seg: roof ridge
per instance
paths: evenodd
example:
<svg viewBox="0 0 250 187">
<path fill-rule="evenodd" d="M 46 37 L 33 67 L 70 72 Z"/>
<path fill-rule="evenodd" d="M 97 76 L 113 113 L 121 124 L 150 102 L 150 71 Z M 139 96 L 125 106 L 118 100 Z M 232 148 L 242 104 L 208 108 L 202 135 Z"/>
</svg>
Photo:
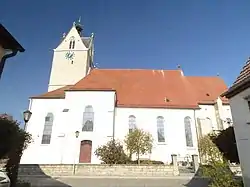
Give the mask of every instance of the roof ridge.
<svg viewBox="0 0 250 187">
<path fill-rule="evenodd" d="M 114 71 L 123 70 L 127 71 L 130 70 L 135 71 L 133 70 L 138 70 L 153 71 L 163 71 L 161 70 L 166 71 L 182 71 L 179 69 L 146 69 L 132 68 L 116 68 L 118 69 L 110 68 L 99 68 L 95 70 L 110 70 Z"/>
</svg>

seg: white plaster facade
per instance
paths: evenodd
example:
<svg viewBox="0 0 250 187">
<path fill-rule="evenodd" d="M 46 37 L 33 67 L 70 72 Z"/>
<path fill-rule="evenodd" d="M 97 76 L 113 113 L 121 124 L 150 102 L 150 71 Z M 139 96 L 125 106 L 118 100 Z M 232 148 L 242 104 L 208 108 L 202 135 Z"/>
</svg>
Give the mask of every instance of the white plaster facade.
<svg viewBox="0 0 250 187">
<path fill-rule="evenodd" d="M 212 119 L 213 130 L 217 130 L 215 115 L 215 111 L 212 105 L 201 105 L 199 110 L 187 109 L 164 109 L 142 108 L 121 108 L 115 107 L 116 94 L 112 91 L 67 91 L 64 99 L 32 99 L 30 102 L 30 109 L 33 113 L 26 130 L 32 135 L 33 141 L 24 152 L 21 161 L 22 164 L 58 164 L 62 163 L 66 164 L 79 162 L 80 148 L 80 142 L 83 140 L 91 140 L 92 144 L 91 163 L 100 163 L 101 161 L 95 156 L 94 152 L 97 147 L 104 144 L 114 136 L 114 137 L 122 142 L 129 129 L 128 116 L 132 115 L 136 116 L 136 124 L 138 128 L 141 128 L 151 133 L 155 141 L 151 155 L 143 156 L 155 160 L 159 160 L 167 163 L 171 162 L 171 154 L 177 154 L 181 160 L 187 155 L 198 154 L 197 141 L 197 124 L 194 119 L 207 117 Z M 44 119 L 49 112 L 54 113 L 54 118 L 51 142 L 47 145 L 41 144 L 44 125 Z M 88 105 L 92 105 L 94 112 L 94 127 L 93 132 L 82 132 L 83 116 L 84 108 Z M 186 144 L 184 122 L 186 115 L 192 119 L 191 128 L 192 129 L 193 147 L 187 147 Z M 165 136 L 165 143 L 157 143 L 157 127 L 156 118 L 159 116 L 164 117 L 165 122 L 164 126 Z M 224 118 L 231 118 L 230 107 L 227 105 L 222 106 Z M 80 135 L 77 139 L 75 135 L 75 131 L 80 131 Z M 63 109 L 69 109 L 69 112 L 63 112 Z M 49 156 L 45 156 L 44 153 L 49 153 Z"/>
<path fill-rule="evenodd" d="M 231 108 L 232 110 L 232 115 L 234 123 L 234 128 L 237 146 L 239 158 L 240 160 L 241 168 L 245 186 L 248 187 L 250 186 L 250 159 L 249 161 L 250 155 L 250 115 L 248 99 L 250 95 L 250 87 L 234 96 L 229 99 Z"/>
</svg>

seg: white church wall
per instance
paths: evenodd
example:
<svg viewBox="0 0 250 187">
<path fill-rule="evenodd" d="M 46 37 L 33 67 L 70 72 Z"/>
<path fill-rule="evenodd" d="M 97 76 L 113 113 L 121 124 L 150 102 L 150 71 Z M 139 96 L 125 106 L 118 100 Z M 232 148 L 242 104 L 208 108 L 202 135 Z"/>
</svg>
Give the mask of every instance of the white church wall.
<svg viewBox="0 0 250 187">
<path fill-rule="evenodd" d="M 33 113 L 26 130 L 32 135 L 32 142 L 24 152 L 23 157 L 22 155 L 21 163 L 34 163 L 32 164 L 41 163 L 54 163 L 52 162 L 58 163 L 59 151 L 59 147 L 57 141 L 57 136 L 62 128 L 63 120 L 62 115 L 63 117 L 62 111 L 64 107 L 64 99 L 32 99 L 31 102 L 30 109 Z M 51 144 L 47 145 L 43 145 L 41 144 L 44 127 L 45 119 L 46 115 L 50 112 L 54 114 L 54 122 L 51 141 Z"/>
<path fill-rule="evenodd" d="M 80 135 L 78 139 L 79 143 L 77 144 L 80 145 L 80 141 L 85 140 L 92 140 L 92 150 L 91 163 L 100 163 L 100 160 L 95 156 L 94 152 L 99 146 L 104 144 L 113 137 L 113 118 L 115 99 L 115 91 L 86 91 L 84 92 L 66 92 L 66 103 L 68 107 L 69 107 L 71 111 L 70 116 L 71 119 L 75 119 L 75 124 L 74 130 L 80 130 Z M 84 110 L 87 105 L 92 105 L 94 113 L 94 127 L 93 132 L 81 132 L 83 118 L 83 114 Z M 77 150 L 76 158 L 79 160 L 80 149 Z"/>
<path fill-rule="evenodd" d="M 102 145 L 112 138 L 113 132 L 113 116 L 115 96 L 115 92 L 97 92 L 99 91 L 89 92 L 85 92 L 66 92 L 66 95 L 65 99 L 33 99 L 32 104 L 30 109 L 33 114 L 27 127 L 27 131 L 31 134 L 34 140 L 24 152 L 21 162 L 23 164 L 27 163 L 32 164 L 58 164 L 62 163 L 66 164 L 69 163 L 79 163 L 80 145 L 82 140 L 92 140 L 92 150 L 91 159 L 92 163 L 100 163 L 99 159 L 93 154 L 99 145 Z M 54 113 L 54 118 L 51 141 L 50 144 L 46 145 L 41 144 L 44 125 L 45 117 L 48 112 Z M 92 105 L 94 112 L 94 127 L 93 132 L 82 132 L 83 116 L 84 109 L 88 105 Z M 75 131 L 81 132 L 78 138 L 75 137 Z M 63 112 L 63 109 L 69 109 L 69 112 Z"/>
<path fill-rule="evenodd" d="M 201 122 L 202 130 L 202 134 L 204 135 L 209 133 L 213 131 L 214 130 L 219 130 L 218 127 L 215 113 L 215 109 L 214 105 L 199 105 L 200 109 L 201 110 L 198 110 L 196 114 L 196 118 L 199 118 Z M 226 120 L 226 118 L 228 118 L 232 119 L 232 117 L 230 107 L 229 105 L 221 105 L 221 108 L 220 117 L 222 120 Z M 226 122 L 222 124 L 225 130 L 229 125 Z"/>
<path fill-rule="evenodd" d="M 243 98 L 250 96 L 250 88 L 249 88 L 231 98 L 230 99 L 230 104 L 232 112 L 233 118 L 233 123 L 235 134 L 238 152 L 241 166 L 242 176 L 243 174 L 244 183 L 246 186 L 250 186 L 250 159 L 249 161 L 250 155 L 250 125 L 248 124 L 250 121 L 250 113 L 248 103 L 249 102 Z"/>
<path fill-rule="evenodd" d="M 128 132 L 129 128 L 128 120 L 130 115 L 134 115 L 136 118 L 136 123 L 137 127 L 151 133 L 154 139 L 154 144 L 153 149 L 151 155 L 142 156 L 142 158 L 162 161 L 166 163 L 171 162 L 171 154 L 176 154 L 183 159 L 187 155 L 198 154 L 197 145 L 196 130 L 194 120 L 194 110 L 182 109 L 162 109 L 140 108 L 117 108 L 116 113 L 115 124 L 116 122 L 115 134 L 116 138 L 122 141 Z M 193 147 L 187 147 L 186 144 L 184 123 L 184 119 L 187 115 L 192 119 L 191 125 L 193 141 Z M 165 121 L 165 128 L 164 126 L 165 134 L 165 142 L 161 143 L 157 141 L 157 119 L 158 115 L 164 117 Z"/>
<path fill-rule="evenodd" d="M 27 127 L 27 131 L 32 134 L 33 141 L 25 151 L 21 161 L 23 164 L 27 163 L 42 164 L 79 163 L 80 146 L 81 140 L 91 140 L 92 144 L 91 163 L 100 163 L 100 160 L 95 156 L 94 151 L 100 146 L 104 144 L 113 137 L 113 125 L 115 117 L 115 131 L 114 135 L 116 139 L 123 141 L 129 129 L 129 115 L 135 115 L 137 127 L 145 130 L 151 133 L 155 141 L 152 154 L 141 157 L 154 160 L 160 160 L 164 162 L 171 162 L 171 154 L 177 154 L 179 158 L 183 160 L 187 155 L 198 154 L 196 126 L 194 119 L 196 117 L 205 118 L 207 117 L 212 120 L 213 125 L 216 124 L 215 113 L 212 105 L 204 105 L 200 106 L 201 109 L 195 111 L 191 109 L 164 109 L 142 108 L 116 108 L 114 117 L 115 96 L 115 91 L 67 91 L 64 99 L 33 99 L 30 105 L 30 109 L 33 114 Z M 44 127 L 45 117 L 49 112 L 53 113 L 54 117 L 51 142 L 47 145 L 41 144 L 43 131 Z M 93 106 L 94 116 L 94 127 L 93 132 L 82 132 L 83 117 L 83 113 L 87 105 Z M 165 142 L 160 144 L 157 140 L 157 123 L 156 119 L 159 115 L 165 118 Z M 186 144 L 184 122 L 186 115 L 192 119 L 191 126 L 193 143 L 193 147 L 187 147 Z M 78 138 L 75 137 L 75 131 L 81 132 Z M 202 131 L 206 131 L 206 126 L 202 123 Z M 224 110 L 228 112 L 228 104 Z M 68 109 L 68 112 L 63 112 L 64 109 Z M 49 153 L 49 156 L 44 156 L 45 153 Z"/>
</svg>

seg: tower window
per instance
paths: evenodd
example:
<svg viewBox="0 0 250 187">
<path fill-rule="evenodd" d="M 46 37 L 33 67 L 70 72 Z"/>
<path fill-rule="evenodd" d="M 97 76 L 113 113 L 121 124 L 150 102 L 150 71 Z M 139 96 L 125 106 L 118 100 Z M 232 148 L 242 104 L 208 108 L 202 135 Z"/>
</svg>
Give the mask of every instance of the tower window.
<svg viewBox="0 0 250 187">
<path fill-rule="evenodd" d="M 75 47 L 75 39 L 72 35 L 72 37 L 70 37 L 69 49 L 74 49 Z"/>
</svg>

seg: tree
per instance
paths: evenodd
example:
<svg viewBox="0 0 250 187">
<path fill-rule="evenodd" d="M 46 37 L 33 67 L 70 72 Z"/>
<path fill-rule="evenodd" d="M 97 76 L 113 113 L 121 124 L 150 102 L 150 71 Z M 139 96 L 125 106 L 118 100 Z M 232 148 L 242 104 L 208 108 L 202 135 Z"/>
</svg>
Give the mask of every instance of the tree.
<svg viewBox="0 0 250 187">
<path fill-rule="evenodd" d="M 223 154 L 226 159 L 231 161 L 232 162 L 239 163 L 239 160 L 237 147 L 236 142 L 235 135 L 233 127 L 230 127 L 220 132 L 217 136 L 213 136 L 211 137 L 213 141 L 219 149 Z"/>
<path fill-rule="evenodd" d="M 7 158 L 6 170 L 9 177 L 11 181 L 11 187 L 14 187 L 16 184 L 18 176 L 18 170 L 20 161 L 23 151 L 27 146 L 31 139 L 31 136 L 19 127 L 19 123 L 16 121 L 12 120 L 12 118 L 2 116 L 0 119 L 0 159 Z"/>
<path fill-rule="evenodd" d="M 207 177 L 208 177 L 212 180 L 210 185 L 208 186 L 213 187 L 239 187 L 240 184 L 236 181 L 234 180 L 234 176 L 229 167 L 228 164 L 227 160 L 223 157 L 223 155 L 214 143 L 210 137 L 216 136 L 214 135 L 207 135 L 205 136 L 200 138 L 199 143 L 198 141 L 199 151 L 200 155 L 202 159 L 202 162 L 206 164 L 207 165 L 203 165 L 202 170 L 202 174 Z"/>
<path fill-rule="evenodd" d="M 107 142 L 107 144 L 103 145 L 100 147 L 95 151 L 95 155 L 101 159 L 105 164 L 125 164 L 128 162 L 128 158 L 123 149 L 123 146 L 120 144 L 121 143 L 114 140 L 110 140 L 112 141 Z"/>
<path fill-rule="evenodd" d="M 140 164 L 140 155 L 143 155 L 147 153 L 151 153 L 153 145 L 153 139 L 151 134 L 140 129 L 135 129 L 131 132 L 129 132 L 125 138 L 125 141 L 126 147 L 130 154 L 134 154 L 134 152 L 137 156 L 138 164 Z"/>
</svg>

